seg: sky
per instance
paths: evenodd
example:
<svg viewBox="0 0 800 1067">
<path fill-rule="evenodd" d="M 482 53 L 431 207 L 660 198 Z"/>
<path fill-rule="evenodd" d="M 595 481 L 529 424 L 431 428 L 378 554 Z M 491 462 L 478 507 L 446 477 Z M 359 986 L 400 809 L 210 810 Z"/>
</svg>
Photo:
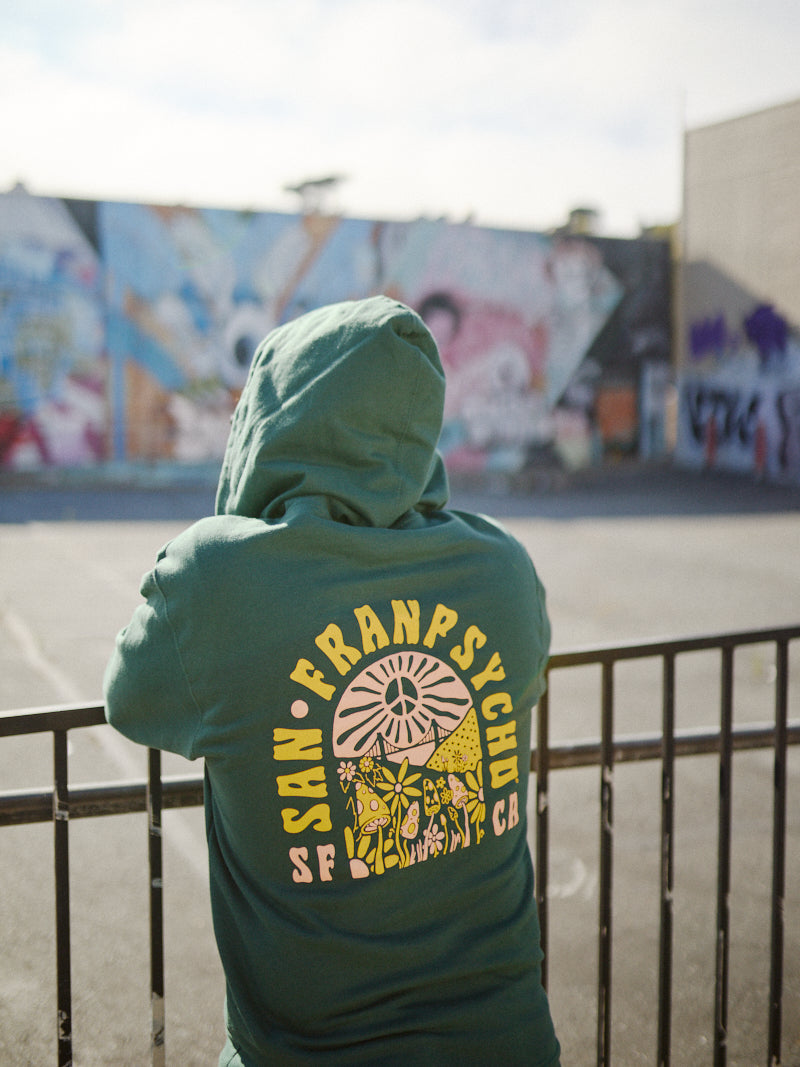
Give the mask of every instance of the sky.
<svg viewBox="0 0 800 1067">
<path fill-rule="evenodd" d="M 350 217 L 384 219 L 443 218 L 494 227 L 544 231 L 563 223 L 576 206 L 597 210 L 600 234 L 633 237 L 644 227 L 672 223 L 680 216 L 683 132 L 800 98 L 800 24 L 794 0 L 369 0 L 0 0 L 0 192 L 22 183 L 31 194 L 288 212 L 301 210 L 301 198 L 285 187 L 332 174 L 340 178 L 321 204 Z"/>
</svg>

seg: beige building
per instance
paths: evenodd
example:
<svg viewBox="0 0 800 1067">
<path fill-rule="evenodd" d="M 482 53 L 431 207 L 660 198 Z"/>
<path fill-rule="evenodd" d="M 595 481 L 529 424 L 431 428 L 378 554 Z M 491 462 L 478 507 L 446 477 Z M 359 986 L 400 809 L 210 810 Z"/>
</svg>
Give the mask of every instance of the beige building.
<svg viewBox="0 0 800 1067">
<path fill-rule="evenodd" d="M 725 467 L 790 481 L 800 480 L 800 104 L 799 100 L 685 133 L 683 216 L 677 314 L 680 404 L 677 458 L 687 464 Z"/>
</svg>

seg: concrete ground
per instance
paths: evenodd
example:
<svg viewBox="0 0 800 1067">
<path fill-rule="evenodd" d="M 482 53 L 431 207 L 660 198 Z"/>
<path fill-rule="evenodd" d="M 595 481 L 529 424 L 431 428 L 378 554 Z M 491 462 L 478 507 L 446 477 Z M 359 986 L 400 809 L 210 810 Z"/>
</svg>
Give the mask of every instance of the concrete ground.
<svg viewBox="0 0 800 1067">
<path fill-rule="evenodd" d="M 526 545 L 547 587 L 555 649 L 650 638 L 800 623 L 800 489 L 763 485 L 727 476 L 624 467 L 511 496 L 492 486 L 455 489 L 453 504 L 499 516 Z M 0 709 L 96 699 L 113 638 L 138 603 L 138 582 L 165 540 L 213 508 L 213 487 L 207 479 L 170 489 L 162 484 L 27 484 L 11 478 L 0 489 Z M 149 1025 L 146 828 L 142 816 L 77 821 L 71 827 L 74 1050 L 78 1066 L 147 1064 Z M 657 763 L 618 768 L 615 775 L 615 874 L 612 1062 L 624 1067 L 655 1062 L 660 772 Z M 551 790 L 550 993 L 566 1065 L 594 1064 L 599 782 L 595 769 L 554 773 Z M 56 1060 L 51 827 L 0 828 L 0 1062 L 35 1067 Z M 692 757 L 679 767 L 677 787 L 673 1064 L 712 1063 L 717 762 L 712 757 Z M 167 1063 L 185 1066 L 215 1064 L 222 1041 L 222 980 L 210 926 L 202 813 L 166 813 Z M 764 752 L 737 754 L 734 764 L 734 837 L 731 904 L 732 955 L 728 1065 L 750 1067 L 766 1060 L 772 763 Z M 800 1066 L 800 751 L 794 749 L 789 767 L 784 1063 Z M 70 783 L 144 776 L 144 754 L 104 727 L 75 733 L 70 740 Z M 582 671 L 552 679 L 551 711 L 554 740 L 597 736 L 599 719 L 597 677 Z M 774 656 L 769 646 L 755 645 L 736 656 L 736 722 L 767 721 L 773 714 Z M 617 729 L 623 733 L 658 730 L 660 709 L 656 667 L 627 664 L 616 679 Z M 678 725 L 715 725 L 719 715 L 718 663 L 703 653 L 679 668 Z M 0 741 L 0 790 L 23 789 L 52 782 L 49 738 Z M 793 648 L 790 716 L 800 720 L 800 652 Z M 199 767 L 169 758 L 166 773 L 199 773 Z"/>
</svg>

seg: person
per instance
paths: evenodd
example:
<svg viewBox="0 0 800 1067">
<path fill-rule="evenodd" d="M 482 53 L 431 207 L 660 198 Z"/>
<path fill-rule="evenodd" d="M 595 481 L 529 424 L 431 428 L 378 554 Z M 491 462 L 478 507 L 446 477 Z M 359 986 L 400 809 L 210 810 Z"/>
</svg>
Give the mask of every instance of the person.
<svg viewBox="0 0 800 1067">
<path fill-rule="evenodd" d="M 559 1062 L 559 1047 L 540 973 L 541 949 L 525 820 L 532 711 L 541 693 L 550 637 L 542 587 L 526 551 L 492 520 L 447 509 L 448 482 L 437 447 L 446 385 L 435 342 L 421 318 L 408 307 L 382 296 L 315 310 L 275 329 L 259 346 L 234 415 L 217 491 L 216 510 L 168 543 L 141 584 L 144 601 L 117 639 L 104 684 L 108 721 L 132 741 L 205 760 L 205 803 L 213 922 L 226 980 L 227 1037 L 219 1065 L 520 1064 L 552 1067 Z"/>
</svg>

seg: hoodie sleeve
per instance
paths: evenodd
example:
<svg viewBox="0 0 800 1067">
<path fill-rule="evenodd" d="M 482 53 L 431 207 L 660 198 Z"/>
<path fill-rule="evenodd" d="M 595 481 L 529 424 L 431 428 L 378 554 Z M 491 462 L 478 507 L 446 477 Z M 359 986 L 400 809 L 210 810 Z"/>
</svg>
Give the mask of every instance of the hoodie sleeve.
<svg viewBox="0 0 800 1067">
<path fill-rule="evenodd" d="M 146 602 L 137 608 L 129 624 L 120 632 L 104 678 L 104 695 L 108 722 L 128 738 L 140 744 L 175 752 L 191 759 L 195 758 L 193 743 L 201 718 L 181 657 L 176 634 L 171 623 L 167 601 L 159 580 L 159 565 L 142 580 L 141 592 Z"/>
</svg>

